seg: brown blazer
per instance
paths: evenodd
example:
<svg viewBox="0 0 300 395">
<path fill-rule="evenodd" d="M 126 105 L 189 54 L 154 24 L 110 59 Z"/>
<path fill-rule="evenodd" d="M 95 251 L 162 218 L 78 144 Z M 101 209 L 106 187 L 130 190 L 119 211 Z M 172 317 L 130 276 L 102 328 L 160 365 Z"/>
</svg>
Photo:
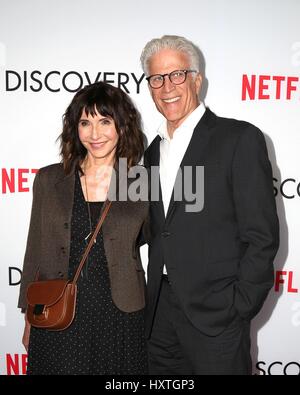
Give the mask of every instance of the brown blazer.
<svg viewBox="0 0 300 395">
<path fill-rule="evenodd" d="M 29 282 L 34 281 L 37 272 L 39 271 L 39 279 L 67 278 L 68 272 L 70 249 L 71 218 L 74 194 L 75 175 L 74 171 L 66 177 L 61 164 L 54 164 L 41 169 L 36 175 L 33 187 L 33 199 L 31 217 L 23 268 L 18 307 L 26 309 L 26 292 Z M 125 312 L 132 312 L 142 309 L 145 305 L 145 278 L 137 244 L 137 239 L 148 214 L 148 202 L 114 201 L 102 227 L 104 245 L 108 266 L 113 301 L 118 308 Z"/>
</svg>

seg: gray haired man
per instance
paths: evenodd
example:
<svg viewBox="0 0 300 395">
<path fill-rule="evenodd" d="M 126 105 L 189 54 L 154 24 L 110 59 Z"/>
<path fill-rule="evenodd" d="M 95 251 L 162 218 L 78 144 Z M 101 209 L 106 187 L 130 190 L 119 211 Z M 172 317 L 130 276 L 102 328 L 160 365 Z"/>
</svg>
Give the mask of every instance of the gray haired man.
<svg viewBox="0 0 300 395">
<path fill-rule="evenodd" d="M 159 129 L 158 134 L 145 153 L 145 167 L 159 166 L 160 188 L 160 199 L 150 203 L 150 231 L 148 277 L 148 307 L 146 331 L 149 349 L 149 365 L 151 374 L 251 374 L 252 366 L 250 351 L 250 321 L 260 310 L 273 284 L 273 261 L 279 245 L 279 230 L 272 181 L 272 173 L 263 133 L 250 123 L 218 117 L 199 99 L 199 93 L 205 79 L 201 52 L 193 43 L 182 37 L 172 35 L 149 41 L 142 52 L 141 61 L 149 86 L 150 92 L 158 111 L 164 116 L 165 120 Z M 174 185 L 179 169 L 183 173 L 186 166 L 194 168 L 204 166 L 204 205 L 201 211 L 189 212 L 186 208 L 185 196 L 179 202 L 174 195 Z M 197 172 L 193 172 L 192 185 L 197 185 Z"/>
</svg>

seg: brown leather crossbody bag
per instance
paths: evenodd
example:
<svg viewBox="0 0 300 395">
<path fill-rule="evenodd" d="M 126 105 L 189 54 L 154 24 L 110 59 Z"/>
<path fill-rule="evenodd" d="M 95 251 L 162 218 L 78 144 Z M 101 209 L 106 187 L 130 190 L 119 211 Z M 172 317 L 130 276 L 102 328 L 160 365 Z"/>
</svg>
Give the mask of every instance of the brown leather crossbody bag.
<svg viewBox="0 0 300 395">
<path fill-rule="evenodd" d="M 87 258 L 91 248 L 94 243 L 111 205 L 110 201 L 107 200 L 98 223 L 85 251 L 75 274 L 73 280 L 59 279 L 37 281 L 30 283 L 27 289 L 27 307 L 26 314 L 28 322 L 35 327 L 55 331 L 63 330 L 69 327 L 74 319 L 76 306 L 77 286 L 78 278 Z"/>
</svg>

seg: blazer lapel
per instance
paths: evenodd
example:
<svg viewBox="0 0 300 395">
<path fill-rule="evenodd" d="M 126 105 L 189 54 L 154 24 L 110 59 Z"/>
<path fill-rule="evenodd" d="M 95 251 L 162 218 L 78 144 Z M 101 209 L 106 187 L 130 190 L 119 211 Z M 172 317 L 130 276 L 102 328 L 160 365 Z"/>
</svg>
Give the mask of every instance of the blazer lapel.
<svg viewBox="0 0 300 395">
<path fill-rule="evenodd" d="M 70 219 L 73 207 L 74 194 L 75 182 L 75 171 L 73 171 L 68 175 L 67 176 L 62 173 L 55 185 L 58 199 L 63 210 L 63 212 L 66 216 L 65 219 L 66 221 Z"/>
<path fill-rule="evenodd" d="M 203 156 L 210 138 L 211 133 L 211 129 L 215 123 L 216 117 L 214 113 L 213 113 L 207 108 L 203 116 L 198 123 L 195 128 L 191 139 L 187 149 L 180 165 L 181 170 L 181 177 L 184 173 L 184 166 L 191 166 L 195 167 L 197 165 L 201 166 L 201 163 L 203 163 Z M 180 201 L 176 201 L 176 197 L 174 195 L 174 187 L 172 193 L 168 210 L 166 217 L 166 222 L 169 222 L 173 216 L 176 209 L 180 203 Z M 184 194 L 181 199 L 184 201 Z M 181 190 L 183 194 L 183 185 Z M 177 178 L 180 175 L 177 174 Z"/>
<path fill-rule="evenodd" d="M 152 144 L 153 144 L 150 152 L 149 153 L 148 162 L 150 174 L 150 177 L 158 177 L 158 180 L 154 180 L 155 187 L 156 187 L 158 182 L 159 194 L 159 201 L 156 200 L 152 201 L 151 199 L 151 204 L 152 208 L 156 210 L 157 213 L 161 219 L 165 220 L 165 216 L 162 198 L 161 184 L 160 179 L 159 173 L 160 157 L 160 143 L 161 139 L 158 135 L 153 142 Z M 153 176 L 151 173 L 151 167 L 154 166 L 159 170 Z"/>
</svg>

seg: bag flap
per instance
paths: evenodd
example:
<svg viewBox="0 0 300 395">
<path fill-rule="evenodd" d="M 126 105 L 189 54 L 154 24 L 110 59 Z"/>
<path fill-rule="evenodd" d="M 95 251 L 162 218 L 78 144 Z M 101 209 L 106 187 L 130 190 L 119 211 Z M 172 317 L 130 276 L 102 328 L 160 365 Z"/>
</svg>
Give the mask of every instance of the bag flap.
<svg viewBox="0 0 300 395">
<path fill-rule="evenodd" d="M 69 281 L 64 279 L 57 279 L 53 280 L 38 281 L 32 283 L 28 286 L 27 293 L 27 303 L 33 306 L 37 304 L 46 305 L 50 306 L 58 301 L 62 295 Z"/>
</svg>

